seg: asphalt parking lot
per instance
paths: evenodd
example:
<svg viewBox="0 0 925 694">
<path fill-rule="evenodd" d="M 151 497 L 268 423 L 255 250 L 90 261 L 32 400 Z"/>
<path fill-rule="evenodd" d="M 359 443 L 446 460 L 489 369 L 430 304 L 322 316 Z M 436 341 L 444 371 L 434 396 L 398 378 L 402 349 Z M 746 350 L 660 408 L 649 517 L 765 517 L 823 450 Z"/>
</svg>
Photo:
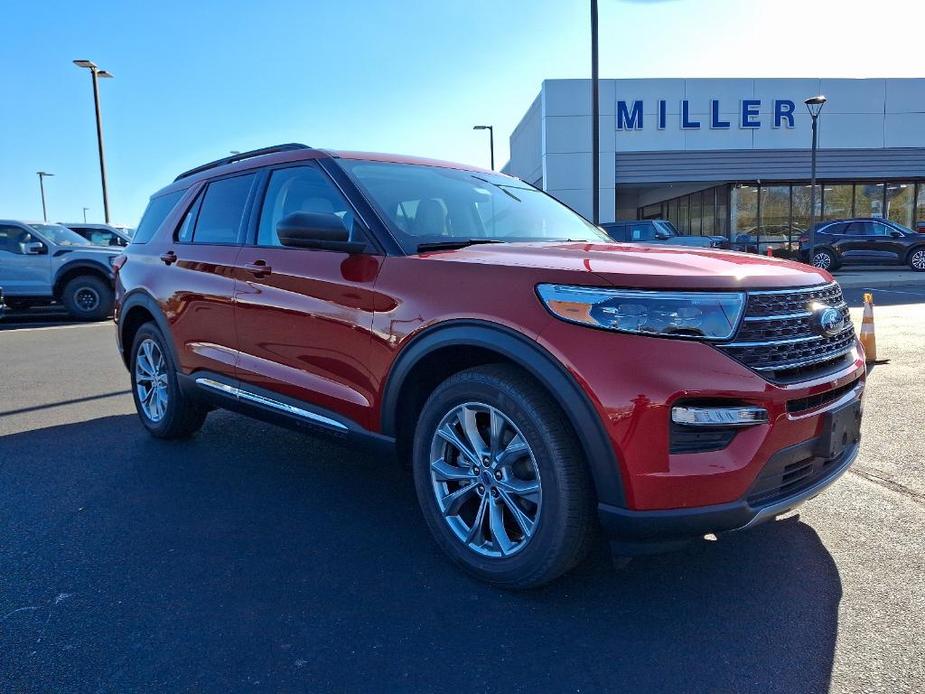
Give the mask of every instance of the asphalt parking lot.
<svg viewBox="0 0 925 694">
<path fill-rule="evenodd" d="M 870 372 L 861 458 L 839 483 L 794 514 L 749 532 L 704 542 L 683 552 L 638 560 L 615 574 L 603 547 L 573 573 L 543 590 L 517 594 L 500 592 L 464 577 L 443 559 L 419 517 L 410 477 L 395 463 L 228 413 L 212 413 L 200 435 L 186 443 L 156 442 L 137 422 L 110 323 L 74 325 L 55 315 L 2 324 L 0 335 L 0 689 L 32 691 L 235 690 L 390 691 L 586 691 L 872 692 L 921 691 L 925 682 L 925 432 L 921 387 L 925 349 L 925 281 L 875 294 L 880 363 Z M 854 307 L 859 305 L 861 289 L 846 292 Z"/>
</svg>

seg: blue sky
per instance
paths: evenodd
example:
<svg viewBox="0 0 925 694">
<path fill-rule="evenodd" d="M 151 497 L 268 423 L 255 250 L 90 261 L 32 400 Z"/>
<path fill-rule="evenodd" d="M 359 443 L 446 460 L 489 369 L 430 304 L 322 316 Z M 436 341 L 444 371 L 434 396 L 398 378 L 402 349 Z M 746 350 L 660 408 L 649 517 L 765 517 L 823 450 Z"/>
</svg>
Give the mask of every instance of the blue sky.
<svg viewBox="0 0 925 694">
<path fill-rule="evenodd" d="M 89 74 L 71 65 L 74 58 L 89 58 L 116 76 L 101 86 L 113 222 L 136 224 L 150 194 L 184 169 L 239 150 L 292 141 L 333 148 L 399 152 L 488 165 L 487 133 L 471 131 L 473 123 L 495 124 L 497 167 L 508 159 L 507 138 L 546 78 L 586 77 L 589 71 L 587 0 L 442 0 L 438 2 L 370 0 L 163 1 L 156 3 L 5 0 L 0 80 L 0 217 L 42 218 L 36 170 L 56 173 L 46 184 L 50 220 L 79 220 L 86 205 L 90 220 L 103 219 Z M 601 0 L 601 77 L 922 77 L 923 16 L 918 0 L 893 0 L 886 7 L 846 0 L 687 0 L 647 1 Z"/>
</svg>

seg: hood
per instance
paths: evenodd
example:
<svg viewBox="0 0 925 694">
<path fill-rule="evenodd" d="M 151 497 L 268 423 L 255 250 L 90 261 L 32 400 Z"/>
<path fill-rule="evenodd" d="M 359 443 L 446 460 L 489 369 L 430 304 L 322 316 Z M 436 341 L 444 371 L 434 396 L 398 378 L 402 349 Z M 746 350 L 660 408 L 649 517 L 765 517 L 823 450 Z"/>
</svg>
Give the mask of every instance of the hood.
<svg viewBox="0 0 925 694">
<path fill-rule="evenodd" d="M 123 248 L 104 246 L 59 246 L 54 252 L 54 257 L 59 257 L 63 255 L 73 255 L 88 256 L 96 258 L 100 258 L 103 256 L 116 256 L 123 252 Z"/>
<path fill-rule="evenodd" d="M 743 289 L 799 287 L 831 282 L 832 278 L 827 272 L 795 262 L 752 254 L 714 249 L 614 243 L 557 242 L 553 243 L 513 243 L 474 245 L 462 249 L 430 252 L 422 255 L 424 259 L 440 262 L 455 262 L 552 271 L 549 281 L 593 285 L 609 284 L 616 287 L 659 289 Z"/>
</svg>

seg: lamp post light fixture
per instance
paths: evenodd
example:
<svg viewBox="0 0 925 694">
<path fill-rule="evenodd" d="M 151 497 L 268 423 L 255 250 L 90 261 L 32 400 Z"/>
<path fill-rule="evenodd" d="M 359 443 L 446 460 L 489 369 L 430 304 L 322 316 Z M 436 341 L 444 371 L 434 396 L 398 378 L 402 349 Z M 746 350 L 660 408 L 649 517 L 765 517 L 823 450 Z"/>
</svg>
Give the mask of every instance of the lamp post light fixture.
<svg viewBox="0 0 925 694">
<path fill-rule="evenodd" d="M 72 61 L 77 67 L 90 70 L 91 76 L 94 100 L 98 146 L 105 223 L 109 224 L 110 220 L 107 180 L 105 161 L 98 82 L 99 78 L 113 78 L 112 74 L 100 68 L 90 60 L 82 59 Z"/>
<path fill-rule="evenodd" d="M 809 249 L 809 263 L 815 266 L 815 236 L 816 214 L 816 172 L 817 150 L 817 122 L 821 111 L 827 100 L 824 95 L 818 95 L 804 100 L 812 120 L 811 168 L 810 215 L 808 239 Z"/>
<path fill-rule="evenodd" d="M 472 127 L 475 130 L 488 130 L 490 138 L 490 167 L 493 172 L 495 170 L 494 155 L 493 132 L 493 126 L 489 125 L 477 125 Z"/>
<path fill-rule="evenodd" d="M 37 174 L 39 179 L 40 185 L 41 201 L 42 205 L 43 217 L 43 221 L 47 222 L 47 215 L 45 197 L 43 179 L 46 177 L 51 177 L 55 174 L 42 171 L 38 171 Z"/>
</svg>

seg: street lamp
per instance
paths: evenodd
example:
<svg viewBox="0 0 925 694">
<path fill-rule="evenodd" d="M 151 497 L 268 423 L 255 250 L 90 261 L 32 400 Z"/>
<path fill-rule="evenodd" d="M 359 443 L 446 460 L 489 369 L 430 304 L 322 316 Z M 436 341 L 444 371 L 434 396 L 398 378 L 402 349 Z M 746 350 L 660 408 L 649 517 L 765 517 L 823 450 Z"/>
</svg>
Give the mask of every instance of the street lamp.
<svg viewBox="0 0 925 694">
<path fill-rule="evenodd" d="M 820 113 L 827 100 L 824 95 L 818 95 L 804 100 L 812 120 L 811 170 L 810 213 L 810 218 L 808 239 L 809 247 L 809 263 L 815 265 L 815 234 L 816 212 L 816 168 L 817 146 L 817 121 Z"/>
<path fill-rule="evenodd" d="M 599 92 L 598 28 L 598 0 L 591 0 L 591 87 L 592 97 L 591 101 L 592 119 L 592 221 L 597 226 L 600 222 L 600 180 L 599 146 L 600 140 Z"/>
<path fill-rule="evenodd" d="M 39 178 L 40 186 L 41 198 L 43 214 L 43 220 L 47 223 L 47 215 L 45 198 L 44 187 L 43 181 L 44 177 L 51 177 L 55 174 L 42 171 L 38 171 L 37 174 Z"/>
<path fill-rule="evenodd" d="M 90 60 L 83 59 L 72 61 L 76 66 L 90 70 L 91 75 L 95 109 L 97 136 L 103 199 L 104 217 L 106 224 L 110 222 L 106 168 L 105 167 L 104 149 L 98 83 L 98 78 L 113 78 L 112 74 L 105 70 L 101 70 Z"/>
<path fill-rule="evenodd" d="M 88 207 L 84 207 L 82 208 L 83 212 L 83 220 L 85 224 L 87 221 L 87 212 L 89 208 Z"/>
<path fill-rule="evenodd" d="M 491 169 L 493 172 L 495 168 L 494 157 L 493 130 L 493 126 L 489 125 L 477 125 L 472 128 L 475 130 L 488 130 L 490 137 L 490 155 Z"/>
</svg>

